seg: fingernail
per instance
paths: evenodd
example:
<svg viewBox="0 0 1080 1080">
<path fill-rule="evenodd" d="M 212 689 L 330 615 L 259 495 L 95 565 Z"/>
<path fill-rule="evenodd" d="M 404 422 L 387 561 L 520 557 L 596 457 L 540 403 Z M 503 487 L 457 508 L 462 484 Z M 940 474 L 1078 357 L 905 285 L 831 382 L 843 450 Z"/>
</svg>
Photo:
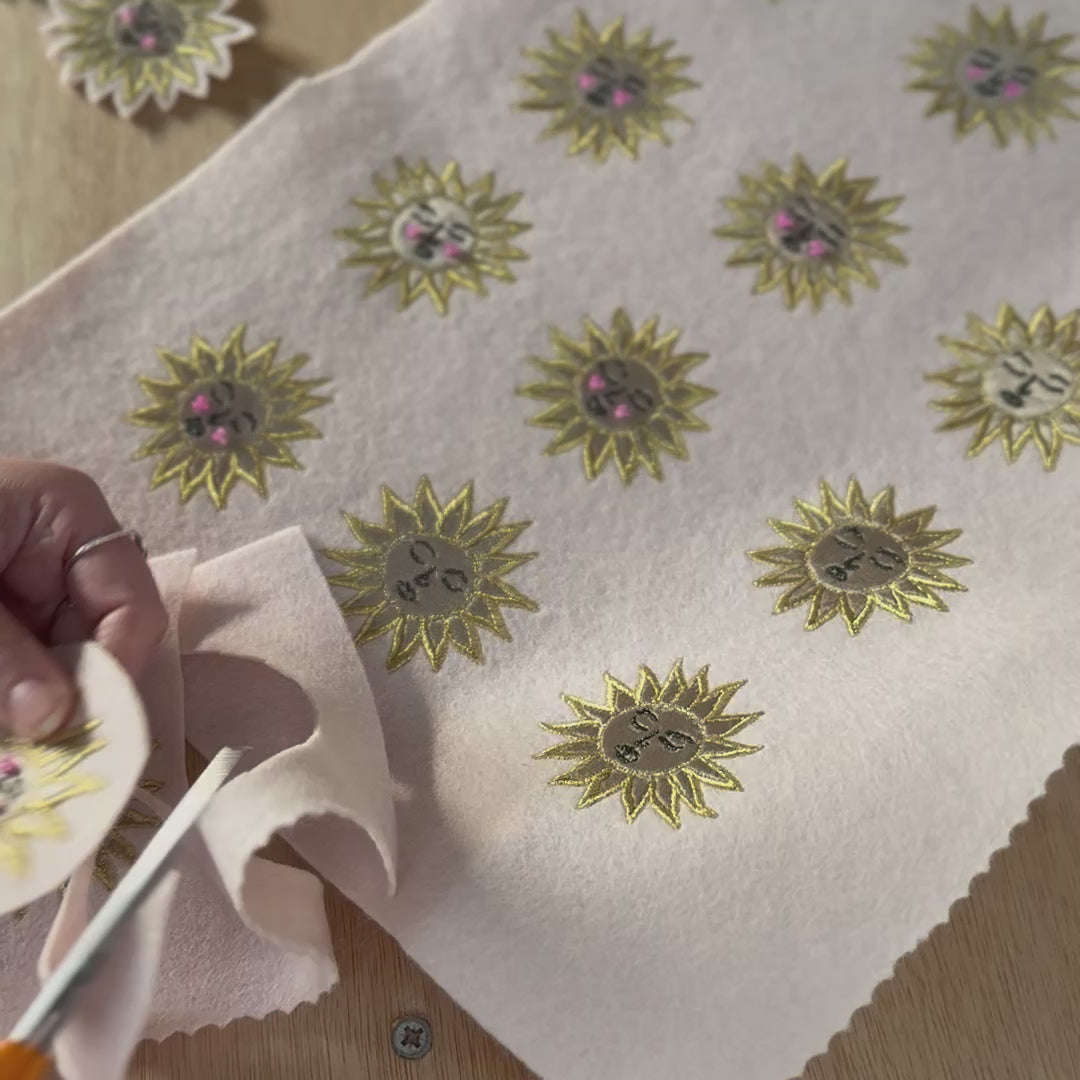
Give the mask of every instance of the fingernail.
<svg viewBox="0 0 1080 1080">
<path fill-rule="evenodd" d="M 14 734 L 29 738 L 43 738 L 55 732 L 63 723 L 66 717 L 67 702 L 64 694 L 50 684 L 36 680 L 26 680 L 16 685 L 9 693 L 7 705 L 10 724 Z"/>
</svg>

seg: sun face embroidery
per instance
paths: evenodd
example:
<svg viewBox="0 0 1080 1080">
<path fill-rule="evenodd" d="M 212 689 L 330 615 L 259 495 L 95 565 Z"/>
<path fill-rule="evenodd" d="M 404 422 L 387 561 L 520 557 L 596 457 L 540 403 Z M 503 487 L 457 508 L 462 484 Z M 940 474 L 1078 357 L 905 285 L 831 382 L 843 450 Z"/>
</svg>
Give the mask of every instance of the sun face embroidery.
<svg viewBox="0 0 1080 1080">
<path fill-rule="evenodd" d="M 562 697 L 574 716 L 574 722 L 539 725 L 563 741 L 535 755 L 536 759 L 574 760 L 578 763 L 549 782 L 553 785 L 584 787 L 576 808 L 583 809 L 617 793 L 621 799 L 627 823 L 632 823 L 647 805 L 674 828 L 680 828 L 680 808 L 684 804 L 697 815 L 711 819 L 718 815 L 705 802 L 705 787 L 731 791 L 743 790 L 737 778 L 718 762 L 758 751 L 761 747 L 737 743 L 730 737 L 759 718 L 763 713 L 726 714 L 725 710 L 744 682 L 733 682 L 710 688 L 705 667 L 688 681 L 678 661 L 663 684 L 648 667 L 641 667 L 634 688 L 605 673 L 606 699 L 601 705 L 568 695 Z"/>
<path fill-rule="evenodd" d="M 88 99 L 95 103 L 110 96 L 120 117 L 129 118 L 152 97 L 161 110 L 169 110 L 182 92 L 202 99 L 208 95 L 211 77 L 226 78 L 232 70 L 231 46 L 255 35 L 252 26 L 227 14 L 235 0 L 49 0 L 52 19 L 42 27 L 49 53 L 61 62 L 61 80 L 68 84 L 84 83 Z"/>
<path fill-rule="evenodd" d="M 847 159 L 840 159 L 816 176 L 799 154 L 788 173 L 775 164 L 766 165 L 760 177 L 739 176 L 743 195 L 720 200 L 733 216 L 732 223 L 713 230 L 717 237 L 740 241 L 737 249 L 727 261 L 728 266 L 757 266 L 758 276 L 752 291 L 755 295 L 779 289 L 786 309 L 792 310 L 805 298 L 815 312 L 819 310 L 830 293 L 846 304 L 852 303 L 851 281 L 876 289 L 880 282 L 870 263 L 873 258 L 906 266 L 906 257 L 888 239 L 909 229 L 888 219 L 904 200 L 902 196 L 873 200 L 867 198 L 878 180 L 846 177 Z"/>
<path fill-rule="evenodd" d="M 707 354 L 674 352 L 681 332 L 675 330 L 658 337 L 658 319 L 653 317 L 636 330 L 626 312 L 620 308 L 614 314 L 610 331 L 605 331 L 588 319 L 584 319 L 585 339 L 575 340 L 553 327 L 549 331 L 553 357 L 529 359 L 545 380 L 519 388 L 520 395 L 546 403 L 547 407 L 529 422 L 558 432 L 543 452 L 553 456 L 581 446 L 583 466 L 588 480 L 596 479 L 607 465 L 613 464 L 623 482 L 629 484 L 642 468 L 657 481 L 662 477 L 661 452 L 682 460 L 689 458 L 682 431 L 707 431 L 709 426 L 696 415 L 693 408 L 715 396 L 715 391 L 686 380 L 687 374 L 707 359 Z"/>
<path fill-rule="evenodd" d="M 522 193 L 494 196 L 495 176 L 490 172 L 469 184 L 463 180 L 458 162 L 451 161 L 437 174 L 425 159 L 412 167 L 400 158 L 395 160 L 395 175 L 389 178 L 376 174 L 372 181 L 380 198 L 352 200 L 365 217 L 359 226 L 337 230 L 335 235 L 358 246 L 358 250 L 344 260 L 347 266 L 373 267 L 374 272 L 367 280 L 365 296 L 396 284 L 402 310 L 426 294 L 440 315 L 447 314 L 451 293 L 459 287 L 486 297 L 485 278 L 509 283 L 517 280 L 507 264 L 529 258 L 525 252 L 509 241 L 532 227 L 508 217 L 521 200 Z"/>
<path fill-rule="evenodd" d="M 934 94 L 925 116 L 953 112 L 955 136 L 963 137 L 985 124 L 999 147 L 1005 147 L 1016 134 L 1033 148 L 1040 134 L 1055 139 L 1054 119 L 1080 120 L 1080 115 L 1066 103 L 1080 94 L 1080 88 L 1069 81 L 1069 74 L 1080 69 L 1080 59 L 1066 55 L 1064 51 L 1076 35 L 1044 36 L 1048 15 L 1034 16 L 1022 31 L 1017 31 L 1010 8 L 1004 5 L 995 17 L 988 17 L 976 6 L 971 7 L 966 31 L 939 24 L 935 37 L 917 39 L 918 51 L 907 60 L 924 73 L 906 88 Z"/>
<path fill-rule="evenodd" d="M 525 49 L 523 55 L 535 62 L 539 70 L 521 78 L 533 95 L 518 104 L 523 109 L 555 114 L 542 137 L 570 134 L 569 155 L 590 151 L 596 160 L 603 163 L 616 146 L 629 157 L 636 159 L 641 141 L 648 138 L 670 146 L 665 124 L 674 121 L 690 122 L 688 115 L 670 103 L 671 96 L 700 85 L 680 74 L 692 63 L 687 56 L 670 56 L 674 41 L 653 42 L 649 28 L 627 38 L 622 17 L 598 32 L 583 12 L 577 12 L 573 34 L 569 38 L 550 29 L 547 33 L 550 49 Z"/>
<path fill-rule="evenodd" d="M 296 469 L 303 468 L 288 444 L 296 440 L 321 438 L 321 434 L 304 415 L 332 399 L 312 393 L 327 379 L 300 380 L 293 377 L 308 363 L 307 355 L 297 355 L 279 363 L 276 359 L 280 341 L 273 340 L 249 352 L 244 344 L 245 326 L 239 325 L 218 350 L 197 336 L 192 339 L 189 356 L 159 348 L 158 355 L 171 377 L 167 380 L 139 377 L 136 381 L 154 404 L 130 414 L 131 423 L 157 431 L 135 454 L 135 460 L 160 457 L 151 479 L 152 491 L 176 479 L 181 501 L 187 503 L 197 491 L 204 488 L 217 510 L 223 509 L 234 486 L 242 480 L 264 497 L 268 494 L 266 472 L 267 465 Z"/>
<path fill-rule="evenodd" d="M 532 522 L 503 523 L 509 500 L 505 498 L 478 512 L 473 511 L 473 483 L 466 484 L 446 505 L 440 504 L 427 477 L 423 477 L 411 504 L 402 500 L 386 486 L 381 489 L 383 524 L 366 522 L 348 513 L 344 517 L 359 549 L 327 549 L 324 556 L 348 568 L 345 572 L 328 577 L 331 584 L 356 593 L 341 606 L 344 615 L 365 617 L 354 638 L 359 647 L 387 634 L 393 634 L 386 667 L 392 671 L 403 666 L 421 647 L 434 670 L 439 671 L 452 648 L 479 664 L 485 659 L 479 629 L 485 629 L 508 642 L 512 638 L 501 613 L 503 606 L 536 612 L 537 604 L 504 580 L 506 574 L 536 557 L 534 553 L 508 552 L 508 548 Z"/>
<path fill-rule="evenodd" d="M 68 834 L 68 824 L 59 808 L 69 801 L 100 790 L 105 786 L 101 780 L 77 771 L 84 761 L 105 747 L 106 741 L 97 735 L 98 722 L 91 721 L 48 741 L 35 743 L 9 738 L 0 738 L 0 870 L 14 876 L 22 876 L 30 867 L 31 841 L 37 839 L 64 839 Z"/>
<path fill-rule="evenodd" d="M 894 490 L 890 485 L 867 501 L 858 482 L 852 477 L 843 499 L 826 482 L 820 484 L 821 506 L 794 499 L 800 522 L 769 519 L 770 526 L 787 544 L 748 552 L 750 559 L 775 568 L 753 583 L 760 587 L 781 586 L 785 590 L 773 606 L 775 615 L 809 604 L 804 629 L 815 630 L 839 615 L 852 635 L 858 635 L 876 608 L 910 622 L 914 604 L 942 612 L 949 610 L 938 593 L 967 590 L 944 571 L 971 563 L 968 559 L 941 550 L 961 535 L 961 530 L 929 531 L 936 508 L 923 508 L 900 515 L 895 512 Z"/>
<path fill-rule="evenodd" d="M 1055 468 L 1065 443 L 1080 445 L 1080 312 L 1074 311 L 1059 320 L 1047 305 L 1040 306 L 1027 322 L 1008 304 L 1001 304 L 995 323 L 989 324 L 973 314 L 967 317 L 967 339 L 940 337 L 940 342 L 958 362 L 948 369 L 927 376 L 928 380 L 950 386 L 952 396 L 932 402 L 933 406 L 950 414 L 937 430 L 974 429 L 966 452 L 972 458 L 999 440 L 1009 463 L 1015 463 L 1029 442 L 1036 447 L 1047 472 Z"/>
</svg>

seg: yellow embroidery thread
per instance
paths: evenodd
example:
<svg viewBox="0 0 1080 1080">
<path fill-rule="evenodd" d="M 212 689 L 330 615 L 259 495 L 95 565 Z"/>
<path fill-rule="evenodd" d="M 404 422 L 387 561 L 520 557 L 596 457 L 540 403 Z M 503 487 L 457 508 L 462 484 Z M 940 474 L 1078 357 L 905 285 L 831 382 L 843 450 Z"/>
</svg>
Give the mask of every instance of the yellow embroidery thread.
<svg viewBox="0 0 1080 1080">
<path fill-rule="evenodd" d="M 670 56 L 674 41 L 653 42 L 651 28 L 627 38 L 622 17 L 598 32 L 583 12 L 578 11 L 571 37 L 548 30 L 549 49 L 525 49 L 522 54 L 536 63 L 538 70 L 521 78 L 532 95 L 517 106 L 522 109 L 555 114 L 541 137 L 570 134 L 569 155 L 591 152 L 595 160 L 603 163 L 616 146 L 631 158 L 636 158 L 643 138 L 671 145 L 665 125 L 676 120 L 691 123 L 689 116 L 669 102 L 673 95 L 700 85 L 680 74 L 692 63 L 687 56 Z"/>
<path fill-rule="evenodd" d="M 653 317 L 636 330 L 626 312 L 620 308 L 614 314 L 610 331 L 605 331 L 588 318 L 584 319 L 585 337 L 576 341 L 553 326 L 549 331 L 553 357 L 529 359 L 545 380 L 519 388 L 518 394 L 547 404 L 529 423 L 558 432 L 543 452 L 553 456 L 581 447 L 584 472 L 589 481 L 597 478 L 607 465 L 613 464 L 624 484 L 629 484 L 642 468 L 655 479 L 662 479 L 661 453 L 683 460 L 689 458 L 683 431 L 707 431 L 709 426 L 694 413 L 695 407 L 715 396 L 714 390 L 688 381 L 686 375 L 709 358 L 705 353 L 675 353 L 680 331 L 674 330 L 658 336 L 658 318 Z"/>
<path fill-rule="evenodd" d="M 244 343 L 246 325 L 240 324 L 229 335 L 219 350 L 197 336 L 192 338 L 189 356 L 159 348 L 158 354 L 170 377 L 166 380 L 138 376 L 137 383 L 154 404 L 130 414 L 131 423 L 156 431 L 135 453 L 134 459 L 159 458 L 150 482 L 152 491 L 175 479 L 184 504 L 203 488 L 218 511 L 225 508 L 231 490 L 242 481 L 267 497 L 266 466 L 303 469 L 289 445 L 291 441 L 323 437 L 304 414 L 332 400 L 312 393 L 329 380 L 293 378 L 310 359 L 302 354 L 277 363 L 278 339 L 249 352 Z"/>
<path fill-rule="evenodd" d="M 68 823 L 57 808 L 68 801 L 104 789 L 103 780 L 75 771 L 85 760 L 105 747 L 106 741 L 95 733 L 100 725 L 98 721 L 89 721 L 74 729 L 44 742 L 32 743 L 10 738 L 0 738 L 0 868 L 12 876 L 24 876 L 30 865 L 30 841 L 39 838 L 64 839 L 69 833 Z"/>
<path fill-rule="evenodd" d="M 830 293 L 846 304 L 852 303 L 851 282 L 877 289 L 880 281 L 870 262 L 874 259 L 906 265 L 906 257 L 888 239 L 909 229 L 887 219 L 904 201 L 902 196 L 872 200 L 867 198 L 878 181 L 873 178 L 848 178 L 846 159 L 839 159 L 816 176 L 801 155 L 796 155 L 790 171 L 767 163 L 760 176 L 739 176 L 743 195 L 720 200 L 733 216 L 730 224 L 714 229 L 715 236 L 740 242 L 726 265 L 757 267 L 758 275 L 752 292 L 759 295 L 779 288 L 785 308 L 792 311 L 804 298 L 816 312 Z"/>
<path fill-rule="evenodd" d="M 959 363 L 925 378 L 949 386 L 952 396 L 932 402 L 933 406 L 950 414 L 937 430 L 975 429 L 968 444 L 967 457 L 974 457 L 996 441 L 1000 441 L 1008 463 L 1015 463 L 1028 443 L 1036 447 L 1046 471 L 1055 469 L 1065 443 L 1080 445 L 1080 311 L 1074 311 L 1059 320 L 1047 304 L 1039 307 L 1026 323 L 1010 304 L 1001 304 L 995 323 L 989 324 L 973 314 L 967 317 L 967 338 L 940 337 L 939 341 Z"/>
<path fill-rule="evenodd" d="M 341 605 L 344 615 L 365 617 L 354 638 L 359 647 L 389 633 L 393 638 L 386 664 L 389 671 L 402 667 L 421 648 L 434 670 L 439 671 L 452 648 L 479 664 L 485 659 L 479 630 L 484 629 L 509 642 L 512 638 L 500 610 L 507 607 L 536 612 L 537 604 L 504 580 L 504 576 L 537 556 L 507 550 L 532 522 L 503 523 L 509 500 L 504 498 L 478 512 L 473 507 L 473 485 L 470 481 L 444 505 L 439 502 L 427 477 L 422 477 L 411 504 L 402 500 L 385 485 L 381 490 L 383 524 L 371 523 L 347 513 L 344 519 L 360 547 L 356 549 L 327 549 L 324 555 L 347 568 L 345 572 L 328 577 L 331 584 L 356 594 Z"/>
<path fill-rule="evenodd" d="M 447 314 L 451 295 L 457 286 L 486 297 L 485 278 L 509 283 L 516 280 L 508 263 L 528 259 L 526 252 L 509 242 L 532 226 L 508 218 L 523 196 L 519 192 L 496 197 L 494 172 L 467 184 L 456 161 L 451 161 L 437 174 L 425 159 L 414 166 L 397 157 L 394 175 L 388 178 L 375 173 L 373 184 L 380 198 L 352 200 L 365 217 L 359 226 L 335 230 L 335 236 L 359 246 L 356 252 L 345 259 L 345 266 L 371 267 L 375 272 L 366 281 L 365 296 L 397 284 L 400 309 L 405 309 L 426 294 L 440 315 Z"/>
<path fill-rule="evenodd" d="M 759 751 L 762 747 L 737 743 L 730 737 L 762 716 L 762 712 L 730 714 L 724 711 L 745 680 L 709 688 L 707 667 L 688 680 L 678 660 L 663 684 L 649 668 L 642 665 L 634 688 L 605 673 L 606 698 L 602 704 L 564 694 L 562 698 L 575 717 L 572 723 L 539 725 L 562 741 L 534 755 L 536 759 L 576 760 L 574 767 L 551 780 L 549 784 L 584 787 L 576 808 L 583 809 L 613 795 L 620 795 L 627 823 L 632 823 L 647 805 L 675 829 L 681 827 L 680 808 L 683 804 L 700 817 L 713 818 L 718 815 L 705 802 L 705 786 L 730 791 L 743 790 L 737 778 L 718 762 Z"/>
<path fill-rule="evenodd" d="M 1040 135 L 1055 139 L 1054 119 L 1080 120 L 1080 115 L 1067 104 L 1070 99 L 1080 96 L 1080 88 L 1068 81 L 1069 74 L 1080 69 L 1080 59 L 1066 55 L 1065 50 L 1076 35 L 1044 36 L 1048 18 L 1045 13 L 1035 16 L 1018 32 L 1009 6 L 1003 6 L 996 16 L 988 17 L 975 5 L 971 7 L 966 31 L 939 24 L 935 36 L 917 39 L 918 51 L 906 59 L 922 72 L 921 76 L 908 84 L 906 88 L 934 95 L 924 114 L 928 117 L 951 112 L 954 116 L 954 135 L 960 139 L 984 125 L 989 128 L 998 147 L 1006 147 L 1013 136 L 1021 136 L 1029 147 L 1034 147 Z"/>
<path fill-rule="evenodd" d="M 156 829 L 161 825 L 162 819 L 158 814 L 137 809 L 137 796 L 129 804 L 108 834 L 96 854 L 93 875 L 107 891 L 113 891 L 121 876 L 119 868 L 122 864 L 130 867 L 138 858 L 139 850 L 126 835 L 126 831 L 143 828 Z M 164 782 L 144 777 L 137 786 L 139 790 L 153 795 L 164 787 Z"/>
<path fill-rule="evenodd" d="M 911 605 L 920 605 L 942 612 L 949 610 L 938 592 L 967 590 L 943 571 L 968 564 L 972 561 L 941 550 L 961 535 L 961 530 L 930 531 L 929 527 L 937 508 L 925 508 L 897 515 L 893 487 L 888 486 L 867 501 L 857 480 L 851 479 L 843 499 L 824 480 L 820 486 L 820 506 L 794 499 L 800 522 L 769 519 L 770 526 L 787 544 L 748 552 L 750 559 L 776 568 L 753 583 L 760 587 L 785 587 L 773 608 L 776 615 L 809 603 L 804 629 L 814 630 L 840 615 L 851 635 L 858 635 L 876 608 L 908 622 L 912 618 Z"/>
</svg>

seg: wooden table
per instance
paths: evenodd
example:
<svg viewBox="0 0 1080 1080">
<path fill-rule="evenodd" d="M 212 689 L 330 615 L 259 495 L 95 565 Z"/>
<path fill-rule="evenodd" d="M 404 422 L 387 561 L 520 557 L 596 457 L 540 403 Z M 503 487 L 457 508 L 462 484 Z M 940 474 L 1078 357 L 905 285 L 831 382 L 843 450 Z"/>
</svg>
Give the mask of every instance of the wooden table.
<svg viewBox="0 0 1080 1080">
<path fill-rule="evenodd" d="M 1080 1075 L 1080 750 L 1074 750 L 1008 848 L 974 887 L 972 898 L 954 905 L 951 921 L 931 934 L 855 1017 L 852 1029 L 834 1039 L 827 1054 L 810 1062 L 802 1080 L 1069 1080 Z M 140 123 L 124 123 L 59 86 L 36 33 L 44 5 L 29 0 L 0 0 L 0 305 L 33 285 L 187 173 L 292 79 L 342 62 L 374 35 L 416 7 L 420 0 L 240 0 L 235 13 L 259 26 L 259 37 L 237 49 L 235 75 L 205 103 L 185 101 L 165 119 L 149 108 Z M 514 1080 L 530 1076 L 411 963 L 389 937 L 333 892 L 328 900 L 343 984 L 319 1004 L 259 1022 L 246 1021 L 141 1048 L 131 1074 L 140 1080 L 182 1077 L 198 1080 Z M 435 1030 L 435 1051 L 419 1064 L 399 1061 L 389 1049 L 390 1024 L 403 1012 L 428 1016 Z M 1039 716 L 1016 716 L 1018 731 Z"/>
</svg>

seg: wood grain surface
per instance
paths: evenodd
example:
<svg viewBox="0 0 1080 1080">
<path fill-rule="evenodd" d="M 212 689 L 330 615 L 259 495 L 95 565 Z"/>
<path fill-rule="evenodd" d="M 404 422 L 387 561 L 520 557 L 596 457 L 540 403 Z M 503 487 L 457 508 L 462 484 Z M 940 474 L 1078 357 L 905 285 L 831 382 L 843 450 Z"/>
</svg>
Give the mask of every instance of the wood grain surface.
<svg viewBox="0 0 1080 1080">
<path fill-rule="evenodd" d="M 803 1074 L 803 1080 L 1073 1080 L 1080 1077 L 1080 750 L 1073 750 L 1022 827 L 965 899 L 877 991 L 873 1001 Z M 238 47 L 233 79 L 217 86 L 209 102 L 184 101 L 165 118 L 148 107 L 145 118 L 129 124 L 60 86 L 36 33 L 44 8 L 33 0 L 0 0 L 0 305 L 17 297 L 187 173 L 292 79 L 340 63 L 376 34 L 415 8 L 420 0 L 241 0 L 235 12 L 258 26 L 259 38 Z M 379 928 L 330 890 L 328 903 L 343 984 L 318 1004 L 260 1022 L 246 1021 L 140 1048 L 130 1076 L 138 1080 L 520 1080 L 531 1076 L 438 989 Z M 388 1042 L 392 1021 L 404 1013 L 429 1017 L 435 1032 L 435 1050 L 415 1064 L 395 1059 Z M 1017 725 L 1040 722 L 1038 716 L 1017 716 Z M 729 1080 L 705 1075 L 683 1080 Z"/>
</svg>

